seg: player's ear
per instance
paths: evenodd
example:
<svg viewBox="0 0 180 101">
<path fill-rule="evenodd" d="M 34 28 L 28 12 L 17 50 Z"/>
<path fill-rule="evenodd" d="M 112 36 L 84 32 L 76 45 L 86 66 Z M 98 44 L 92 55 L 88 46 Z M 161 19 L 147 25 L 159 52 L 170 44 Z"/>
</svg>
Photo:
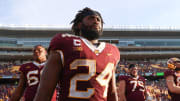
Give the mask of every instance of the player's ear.
<svg viewBox="0 0 180 101">
<path fill-rule="evenodd" d="M 131 71 L 130 67 L 129 69 L 128 67 L 128 73 L 132 72 Z"/>
<path fill-rule="evenodd" d="M 80 21 L 78 24 L 78 29 L 81 29 L 82 23 Z"/>
</svg>

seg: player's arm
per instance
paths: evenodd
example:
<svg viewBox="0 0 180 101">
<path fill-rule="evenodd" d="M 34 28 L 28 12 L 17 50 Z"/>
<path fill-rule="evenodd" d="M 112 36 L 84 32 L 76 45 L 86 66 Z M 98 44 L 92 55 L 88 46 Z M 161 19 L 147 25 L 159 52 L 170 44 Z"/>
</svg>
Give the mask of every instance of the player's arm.
<svg viewBox="0 0 180 101">
<path fill-rule="evenodd" d="M 174 77 L 171 75 L 170 75 L 166 77 L 166 83 L 170 92 L 180 94 L 180 87 L 178 85 L 177 87 L 174 81 Z"/>
<path fill-rule="evenodd" d="M 13 93 L 10 99 L 10 101 L 19 101 L 22 96 L 25 89 L 26 83 L 26 79 L 23 73 L 21 71 L 19 82 L 17 87 Z"/>
<path fill-rule="evenodd" d="M 146 88 L 146 83 L 144 79 L 144 99 L 147 99 L 148 97 L 147 89 Z"/>
<path fill-rule="evenodd" d="M 59 76 L 63 66 L 61 60 L 59 52 L 55 51 L 52 51 L 51 49 L 50 54 L 48 58 L 47 63 L 43 71 L 43 73 L 41 77 L 40 86 L 39 84 L 38 90 L 35 97 L 34 101 L 50 101 L 56 86 L 58 81 L 59 81 Z"/>
<path fill-rule="evenodd" d="M 120 101 L 126 101 L 125 91 L 126 85 L 126 84 L 125 80 L 120 80 L 117 84 L 118 89 L 117 89 L 119 100 Z"/>
<path fill-rule="evenodd" d="M 118 101 L 117 91 L 116 87 L 116 83 L 115 72 L 113 72 L 112 77 L 112 79 L 109 85 L 108 94 L 107 101 Z"/>
</svg>

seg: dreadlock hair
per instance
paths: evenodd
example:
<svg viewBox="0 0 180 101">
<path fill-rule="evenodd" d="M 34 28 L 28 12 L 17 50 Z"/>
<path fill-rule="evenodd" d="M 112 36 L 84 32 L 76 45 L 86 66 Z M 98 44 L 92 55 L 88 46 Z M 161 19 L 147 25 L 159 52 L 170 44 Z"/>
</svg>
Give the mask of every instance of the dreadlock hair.
<svg viewBox="0 0 180 101">
<path fill-rule="evenodd" d="M 93 10 L 87 7 L 86 6 L 83 10 L 79 10 L 75 17 L 71 22 L 70 24 L 74 23 L 73 24 L 71 30 L 72 28 L 72 31 L 76 34 L 74 35 L 78 35 L 79 37 L 80 33 L 80 28 L 79 30 L 78 25 L 81 21 L 82 23 L 83 18 L 89 15 L 96 15 L 100 17 L 102 26 L 103 28 L 103 24 L 104 22 L 101 15 L 98 11 Z"/>
</svg>

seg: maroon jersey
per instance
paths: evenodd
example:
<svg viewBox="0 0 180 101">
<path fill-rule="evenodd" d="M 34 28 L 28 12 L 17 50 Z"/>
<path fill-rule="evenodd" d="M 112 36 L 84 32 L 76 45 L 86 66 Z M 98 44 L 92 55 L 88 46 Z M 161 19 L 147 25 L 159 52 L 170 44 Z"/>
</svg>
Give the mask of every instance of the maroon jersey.
<svg viewBox="0 0 180 101">
<path fill-rule="evenodd" d="M 137 78 L 130 76 L 119 76 L 118 79 L 118 81 L 123 80 L 125 80 L 126 85 L 125 92 L 126 97 L 127 101 L 145 101 L 145 79 L 143 77 L 139 76 L 135 77 Z"/>
<path fill-rule="evenodd" d="M 39 64 L 35 62 L 31 63 L 28 63 L 21 65 L 20 70 L 26 78 L 26 88 L 24 92 L 24 97 L 25 101 L 33 101 L 33 99 L 35 96 L 36 92 L 40 79 L 40 75 L 42 71 L 42 67 L 43 68 L 45 63 Z"/>
<path fill-rule="evenodd" d="M 165 78 L 169 76 L 173 76 L 174 77 L 174 81 L 176 85 L 176 86 L 180 86 L 180 77 L 178 77 L 174 74 L 176 74 L 176 72 L 172 70 L 168 70 L 164 72 L 164 76 Z M 170 94 L 171 98 L 172 101 L 179 101 L 180 99 L 180 94 L 171 93 L 168 89 L 168 93 Z"/>
<path fill-rule="evenodd" d="M 115 71 L 115 67 L 120 58 L 120 54 L 118 48 L 117 48 L 113 45 L 101 42 L 97 47 L 93 45 L 87 40 L 81 37 L 76 36 L 68 34 L 57 34 L 51 41 L 50 45 L 49 50 L 55 50 L 59 52 L 63 61 L 62 61 L 64 66 L 60 77 L 60 83 L 59 81 L 60 88 L 59 92 L 60 96 L 58 100 L 65 101 L 106 101 L 107 99 L 107 95 L 109 84 L 111 81 L 112 77 L 112 73 L 116 72 Z"/>
</svg>

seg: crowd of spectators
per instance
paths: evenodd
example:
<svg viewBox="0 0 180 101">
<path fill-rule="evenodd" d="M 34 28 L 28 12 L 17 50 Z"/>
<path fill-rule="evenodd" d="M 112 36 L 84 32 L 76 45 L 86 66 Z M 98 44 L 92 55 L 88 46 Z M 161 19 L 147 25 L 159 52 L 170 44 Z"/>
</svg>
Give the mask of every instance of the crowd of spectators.
<svg viewBox="0 0 180 101">
<path fill-rule="evenodd" d="M 18 76 L 19 74 L 19 70 L 20 64 L 14 63 L 16 62 L 7 62 L 9 63 L 4 63 L 0 64 L 0 74 L 1 78 L 3 76 Z"/>
<path fill-rule="evenodd" d="M 0 87 L 0 101 L 8 101 L 12 93 L 15 89 L 15 85 L 5 84 L 1 84 Z"/>
<path fill-rule="evenodd" d="M 10 72 L 10 67 L 13 65 L 10 63 L 6 64 L 0 64 L 0 75 L 12 75 L 11 70 Z"/>
<path fill-rule="evenodd" d="M 126 75 L 127 73 L 127 69 L 129 64 L 133 63 L 137 65 L 135 66 L 137 66 L 139 70 L 139 74 L 143 76 L 156 76 L 155 74 L 158 72 L 163 72 L 168 69 L 167 68 L 166 60 L 162 61 L 129 61 L 123 60 L 121 61 L 120 61 L 117 67 L 117 71 L 116 72 L 117 74 Z"/>
<path fill-rule="evenodd" d="M 170 97 L 168 96 L 168 92 L 165 81 L 164 79 L 160 79 L 156 80 L 146 80 L 146 85 L 147 93 L 149 97 L 147 101 L 169 101 Z M 134 62 L 138 67 L 139 69 L 139 74 L 144 76 L 148 73 L 155 76 L 154 73 L 159 72 L 163 72 L 167 69 L 166 67 L 166 63 L 164 62 L 160 62 L 142 61 L 137 61 L 139 62 Z M 5 84 L 1 84 L 0 87 L 0 101 L 7 101 L 11 95 L 13 90 L 14 90 L 17 85 L 13 84 L 15 85 Z M 20 64 L 12 63 L 8 63 L 6 64 L 0 64 L 0 76 L 16 75 L 20 75 L 19 74 L 18 70 L 12 70 L 12 67 L 17 66 Z M 126 61 L 121 61 L 118 66 L 116 74 L 125 75 L 127 75 L 127 70 L 128 64 L 132 63 L 133 62 Z"/>
<path fill-rule="evenodd" d="M 147 101 L 170 101 L 170 97 L 168 93 L 168 89 L 165 82 L 165 79 L 161 79 L 157 80 L 151 81 L 146 80 L 146 89 L 148 98 Z"/>
</svg>

